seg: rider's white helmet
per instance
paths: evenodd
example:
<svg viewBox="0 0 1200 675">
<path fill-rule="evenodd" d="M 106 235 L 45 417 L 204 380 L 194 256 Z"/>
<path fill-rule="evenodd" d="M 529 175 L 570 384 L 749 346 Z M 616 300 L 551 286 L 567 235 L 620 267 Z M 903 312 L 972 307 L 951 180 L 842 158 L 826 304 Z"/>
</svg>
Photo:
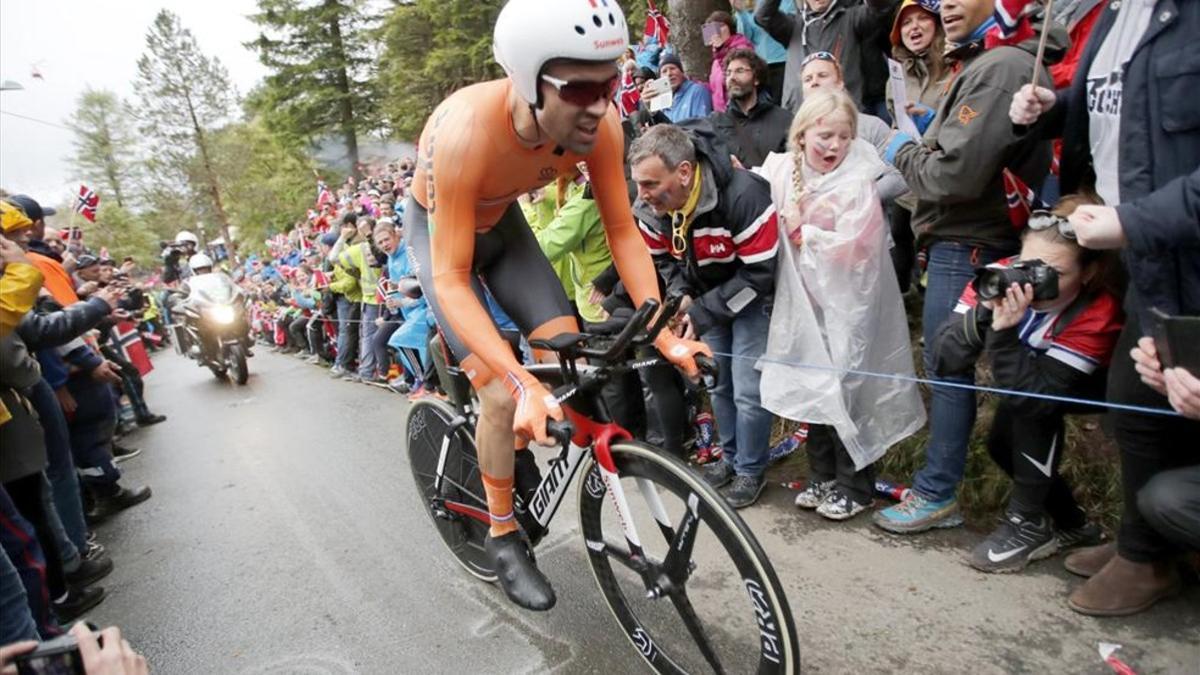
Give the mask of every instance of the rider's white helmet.
<svg viewBox="0 0 1200 675">
<path fill-rule="evenodd" d="M 562 58 L 589 61 L 616 61 L 628 47 L 628 29 L 623 12 L 615 0 L 509 0 L 499 14 L 494 31 L 493 55 L 512 81 L 517 94 L 532 105 L 538 103 L 539 78 L 546 63 L 553 59 Z"/>
<path fill-rule="evenodd" d="M 196 253 L 189 260 L 189 267 L 193 272 L 197 272 L 200 269 L 206 268 L 211 269 L 213 266 L 213 261 L 209 256 L 203 253 Z"/>
<path fill-rule="evenodd" d="M 182 243 L 189 242 L 197 246 L 199 245 L 199 241 L 196 235 L 188 231 L 180 231 L 175 238 L 175 243 Z"/>
</svg>

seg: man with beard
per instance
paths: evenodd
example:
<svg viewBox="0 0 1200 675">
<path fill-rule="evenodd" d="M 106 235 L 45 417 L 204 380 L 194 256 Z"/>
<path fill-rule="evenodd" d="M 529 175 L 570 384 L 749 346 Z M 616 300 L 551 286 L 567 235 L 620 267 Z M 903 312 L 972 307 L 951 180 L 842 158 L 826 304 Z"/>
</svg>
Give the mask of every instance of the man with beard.
<svg viewBox="0 0 1200 675">
<path fill-rule="evenodd" d="M 710 119 L 718 135 L 723 139 L 733 155 L 743 167 L 750 168 L 761 165 L 770 152 L 786 152 L 786 140 L 792 117 L 789 112 L 759 96 L 759 90 L 765 83 L 767 68 L 766 62 L 751 49 L 736 49 L 727 54 L 724 60 L 725 83 L 729 101 L 727 111 L 714 113 Z"/>
</svg>

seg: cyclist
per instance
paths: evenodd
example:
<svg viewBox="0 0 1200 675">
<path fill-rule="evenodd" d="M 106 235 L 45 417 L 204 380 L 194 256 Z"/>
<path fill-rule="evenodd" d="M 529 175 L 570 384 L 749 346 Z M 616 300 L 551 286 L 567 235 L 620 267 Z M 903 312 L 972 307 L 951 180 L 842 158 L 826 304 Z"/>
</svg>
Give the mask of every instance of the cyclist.
<svg viewBox="0 0 1200 675">
<path fill-rule="evenodd" d="M 500 12 L 494 31 L 494 54 L 508 78 L 472 85 L 453 93 L 434 110 L 420 138 L 418 164 L 404 218 L 418 277 L 448 344 L 482 402 L 476 440 L 491 524 L 485 547 L 507 597 L 520 607 L 545 611 L 555 604 L 554 590 L 538 569 L 512 512 L 514 449 L 533 441 L 548 445 L 547 421 L 564 419 L 561 407 L 548 390 L 521 366 L 509 344 L 500 336 L 483 302 L 485 286 L 530 340 L 579 331 L 569 301 L 523 216 L 517 198 L 572 172 L 579 161 L 586 162 L 615 264 L 635 304 L 659 296 L 656 272 L 632 216 L 624 175 L 620 116 L 611 102 L 621 79 L 615 62 L 628 46 L 628 26 L 615 0 L 510 0 Z M 695 355 L 711 353 L 702 343 L 682 340 L 665 332 L 656 339 L 656 348 L 691 377 L 697 374 Z M 517 464 L 530 465 L 526 451 Z"/>
</svg>

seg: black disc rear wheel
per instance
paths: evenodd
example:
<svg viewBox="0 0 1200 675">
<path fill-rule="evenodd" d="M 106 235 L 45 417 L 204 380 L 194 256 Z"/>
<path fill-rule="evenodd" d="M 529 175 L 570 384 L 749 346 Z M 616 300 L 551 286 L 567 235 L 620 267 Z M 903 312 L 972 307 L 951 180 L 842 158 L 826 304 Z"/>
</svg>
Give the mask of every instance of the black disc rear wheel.
<svg viewBox="0 0 1200 675">
<path fill-rule="evenodd" d="M 579 491 L 581 523 L 592 570 L 607 603 L 624 632 L 652 668 L 659 673 L 798 673 L 800 659 L 793 618 L 781 585 L 763 549 L 737 513 L 684 463 L 650 446 L 633 442 L 613 444 L 611 451 L 619 479 L 603 472 L 595 462 L 586 470 Z M 628 540 L 606 480 L 619 480 L 639 541 Z"/>
<path fill-rule="evenodd" d="M 453 422 L 460 417 L 454 408 L 437 399 L 427 398 L 414 402 L 410 407 L 406 423 L 409 462 L 420 498 L 440 537 L 461 565 L 471 574 L 485 581 L 494 582 L 496 577 L 484 548 L 490 526 L 460 511 L 473 509 L 486 515 L 488 511 L 471 425 L 465 424 L 453 429 Z M 444 460 L 440 490 L 436 483 L 438 466 Z"/>
</svg>

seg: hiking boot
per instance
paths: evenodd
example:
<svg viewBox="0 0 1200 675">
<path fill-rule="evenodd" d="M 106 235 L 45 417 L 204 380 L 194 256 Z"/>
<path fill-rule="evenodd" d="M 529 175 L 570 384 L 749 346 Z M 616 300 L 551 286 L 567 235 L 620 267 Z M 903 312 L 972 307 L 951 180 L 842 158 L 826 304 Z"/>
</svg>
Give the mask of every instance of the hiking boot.
<svg viewBox="0 0 1200 675">
<path fill-rule="evenodd" d="M 92 584 L 111 573 L 114 567 L 113 561 L 107 558 L 97 559 L 82 558 L 79 566 L 75 571 L 65 574 L 65 578 L 70 587 L 81 588 Z"/>
<path fill-rule="evenodd" d="M 151 490 L 148 485 L 133 489 L 120 487 L 117 492 L 109 496 L 97 495 L 92 509 L 85 513 L 85 520 L 90 524 L 96 524 L 121 511 L 145 501 L 151 497 Z"/>
<path fill-rule="evenodd" d="M 748 507 L 756 502 L 765 487 L 765 479 L 761 476 L 756 477 L 735 475 L 728 487 L 721 490 L 721 494 L 732 508 L 739 509 Z"/>
<path fill-rule="evenodd" d="M 129 459 L 131 459 L 140 455 L 142 451 L 138 448 L 129 448 L 113 442 L 112 445 L 112 455 L 114 463 L 119 463 Z"/>
<path fill-rule="evenodd" d="M 1059 546 L 1059 550 L 1081 547 L 1090 547 L 1104 543 L 1105 536 L 1103 531 L 1097 523 L 1088 522 L 1079 527 L 1064 530 L 1056 529 L 1055 533 Z"/>
<path fill-rule="evenodd" d="M 165 415 L 146 413 L 148 414 L 136 418 L 136 424 L 143 427 L 158 424 L 167 420 Z"/>
<path fill-rule="evenodd" d="M 728 484 L 734 479 L 735 473 L 731 464 L 727 461 L 723 459 L 722 460 L 703 465 L 699 472 L 704 481 L 715 489 L 723 487 Z"/>
<path fill-rule="evenodd" d="M 1058 543 L 1048 517 L 1042 515 L 1034 520 L 1012 512 L 1006 514 L 999 527 L 975 547 L 969 558 L 969 564 L 976 569 L 984 572 L 995 573 L 1015 572 L 1025 568 L 1029 563 L 1052 555 L 1058 550 Z"/>
<path fill-rule="evenodd" d="M 1170 561 L 1157 561 L 1149 563 L 1139 563 L 1128 560 L 1116 553 L 1105 566 L 1070 594 L 1067 604 L 1072 610 L 1090 616 L 1127 616 L 1144 611 L 1160 600 L 1178 594 L 1182 588 L 1175 565 Z"/>
<path fill-rule="evenodd" d="M 1104 544 L 1084 548 L 1074 552 L 1067 556 L 1064 561 L 1064 568 L 1071 573 L 1087 578 L 1094 576 L 1115 556 L 1117 551 L 1116 542 L 1111 542 Z"/>
<path fill-rule="evenodd" d="M 833 480 L 823 481 L 812 481 L 811 479 L 805 489 L 798 493 L 795 499 L 795 505 L 800 508 L 805 509 L 815 509 L 821 505 L 829 495 L 837 483 Z"/>
<path fill-rule="evenodd" d="M 853 497 L 844 491 L 835 487 L 827 495 L 825 499 L 816 509 L 817 513 L 830 520 L 839 521 L 847 520 L 873 506 L 873 501 L 868 501 L 864 503 L 857 502 Z"/>
<path fill-rule="evenodd" d="M 99 604 L 105 598 L 105 590 L 101 587 L 92 587 L 90 588 L 70 588 L 64 597 L 52 602 L 54 613 L 57 617 L 60 624 L 67 624 Z"/>
<path fill-rule="evenodd" d="M 921 532 L 935 528 L 948 528 L 963 525 L 963 520 L 958 508 L 957 500 L 953 497 L 939 501 L 931 501 L 921 496 L 914 491 L 910 491 L 903 501 L 896 505 L 876 512 L 873 518 L 874 523 L 881 528 L 890 532 L 900 534 L 908 534 Z"/>
<path fill-rule="evenodd" d="M 555 593 L 549 582 L 536 566 L 536 562 L 527 542 L 519 530 L 497 537 L 488 536 L 485 541 L 485 549 L 491 561 L 499 582 L 507 597 L 516 605 L 534 611 L 545 611 L 551 609 L 556 603 Z"/>
</svg>

